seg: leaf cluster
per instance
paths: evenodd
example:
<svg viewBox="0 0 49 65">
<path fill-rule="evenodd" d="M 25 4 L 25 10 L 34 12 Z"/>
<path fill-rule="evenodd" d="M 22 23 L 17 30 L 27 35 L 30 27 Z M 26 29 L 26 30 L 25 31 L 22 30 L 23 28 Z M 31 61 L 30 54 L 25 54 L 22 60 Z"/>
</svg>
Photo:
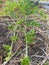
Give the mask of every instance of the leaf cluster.
<svg viewBox="0 0 49 65">
<path fill-rule="evenodd" d="M 40 24 L 37 22 L 33 20 L 27 20 L 25 25 L 28 27 L 32 26 L 33 28 L 33 26 L 40 27 Z"/>
<path fill-rule="evenodd" d="M 21 65 L 30 65 L 30 61 L 29 57 L 23 57 L 23 59 L 21 61 Z"/>
<path fill-rule="evenodd" d="M 12 36 L 11 39 L 11 41 L 15 41 L 18 40 L 18 36 Z"/>
<path fill-rule="evenodd" d="M 32 30 L 26 33 L 26 35 L 25 40 L 27 44 L 33 43 L 35 40 L 35 32 L 36 31 Z"/>
<path fill-rule="evenodd" d="M 8 27 L 9 30 L 14 30 L 15 26 L 14 24 L 9 24 Z"/>
<path fill-rule="evenodd" d="M 5 7 L 3 9 L 4 15 L 8 15 L 12 17 L 15 17 L 16 19 L 16 13 L 14 11 L 15 7 L 17 6 L 15 1 L 12 1 L 6 0 Z"/>
<path fill-rule="evenodd" d="M 3 48 L 7 51 L 7 58 L 6 56 L 5 61 L 8 61 L 10 58 L 12 54 L 10 52 L 11 46 L 9 45 L 3 44 Z"/>
<path fill-rule="evenodd" d="M 18 0 L 17 7 L 20 11 L 22 13 L 25 15 L 29 15 L 37 11 L 38 9 L 38 6 L 35 6 L 33 2 L 32 4 L 30 0 L 20 0 L 19 2 Z M 36 8 L 37 10 L 35 10 Z"/>
<path fill-rule="evenodd" d="M 8 51 L 10 50 L 10 46 L 5 44 L 3 44 L 3 48 Z"/>
</svg>

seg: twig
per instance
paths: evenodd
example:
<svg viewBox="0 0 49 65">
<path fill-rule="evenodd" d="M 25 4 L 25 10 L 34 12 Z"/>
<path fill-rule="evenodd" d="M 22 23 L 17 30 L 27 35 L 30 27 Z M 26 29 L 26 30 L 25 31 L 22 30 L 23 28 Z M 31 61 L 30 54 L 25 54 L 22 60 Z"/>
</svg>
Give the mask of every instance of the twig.
<svg viewBox="0 0 49 65">
<path fill-rule="evenodd" d="M 31 58 L 34 57 L 45 58 L 45 56 L 36 55 L 32 55 Z"/>
<path fill-rule="evenodd" d="M 43 61 L 42 61 L 41 65 L 42 65 L 48 60 L 49 56 L 49 54 L 47 54 L 47 55 Z"/>
<path fill-rule="evenodd" d="M 48 54 L 44 51 L 44 49 L 39 48 L 44 52 L 45 56 L 46 55 Z"/>
</svg>

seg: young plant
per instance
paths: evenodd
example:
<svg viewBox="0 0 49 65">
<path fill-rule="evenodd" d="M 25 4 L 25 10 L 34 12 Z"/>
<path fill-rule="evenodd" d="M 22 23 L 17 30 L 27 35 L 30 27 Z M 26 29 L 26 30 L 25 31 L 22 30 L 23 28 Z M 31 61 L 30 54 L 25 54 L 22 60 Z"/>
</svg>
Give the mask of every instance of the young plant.
<svg viewBox="0 0 49 65">
<path fill-rule="evenodd" d="M 15 34 L 17 26 L 13 24 L 9 24 L 8 27 L 9 30 L 13 32 L 13 34 L 10 39 L 11 41 L 11 46 L 3 44 L 3 47 L 6 49 L 7 53 L 7 58 L 6 56 L 5 60 L 8 61 L 12 55 L 12 51 L 14 42 L 18 40 L 19 39 L 17 35 Z"/>
<path fill-rule="evenodd" d="M 24 42 L 25 41 L 25 44 L 26 44 L 26 51 L 25 51 L 26 52 L 25 55 L 21 61 L 21 65 L 30 65 L 30 60 L 28 55 L 28 46 L 29 44 L 33 44 L 34 41 L 35 41 L 35 31 L 34 31 L 33 26 L 38 26 L 39 24 L 37 24 L 37 22 L 34 21 L 34 20 L 33 21 L 27 22 L 27 19 L 29 15 L 34 14 L 38 12 L 38 5 L 36 5 L 34 3 L 31 3 L 31 1 L 30 0 L 18 0 L 17 2 L 13 1 L 12 2 L 11 1 L 8 1 L 6 2 L 6 6 L 4 10 L 5 14 L 10 15 L 13 18 L 17 17 L 17 22 L 15 22 L 16 23 L 11 25 L 10 23 L 9 26 L 8 26 L 10 30 L 12 30 L 13 31 L 13 36 L 11 38 L 12 43 L 11 43 L 10 53 L 12 53 L 13 43 L 14 43 L 14 41 L 18 40 L 18 36 L 15 34 L 17 27 L 21 27 L 23 25 L 23 32 L 25 37 Z M 27 28 L 30 28 L 31 27 L 31 29 L 27 32 Z M 22 17 L 18 17 L 20 13 L 22 15 Z M 15 12 L 15 9 L 16 11 L 18 10 L 18 12 Z M 17 13 L 15 14 L 15 13 Z M 16 15 L 17 14 L 17 16 Z M 19 13 L 18 12 L 19 12 Z"/>
<path fill-rule="evenodd" d="M 29 57 L 24 57 L 22 61 L 21 59 L 21 65 L 30 65 L 30 61 Z"/>
<path fill-rule="evenodd" d="M 16 30 L 17 26 L 13 24 L 9 24 L 8 28 L 10 28 L 8 29 L 13 31 L 13 37 L 12 35 L 11 40 L 12 44 L 11 42 L 11 47 L 10 51 L 12 54 L 12 50 L 14 41 L 18 40 L 18 36 L 14 33 L 16 33 Z"/>
<path fill-rule="evenodd" d="M 30 59 L 27 57 L 29 57 L 28 54 L 28 45 L 34 42 L 35 36 L 35 32 L 32 28 L 28 33 L 27 30 L 28 26 L 26 25 L 27 23 L 27 17 L 31 14 L 33 13 L 34 15 L 38 10 L 38 6 L 35 6 L 33 2 L 32 4 L 30 0 L 20 0 L 20 2 L 19 0 L 17 4 L 19 4 L 17 6 L 19 10 L 24 17 L 25 18 L 24 23 L 24 32 L 23 30 L 25 38 L 26 50 L 26 54 L 25 55 L 21 61 L 21 65 L 30 65 Z M 31 22 L 29 28 L 32 24 L 32 27 L 34 25 L 33 22 L 33 20 L 31 25 Z M 37 10 L 36 11 L 36 9 L 37 9 Z M 35 23 L 35 22 L 34 21 L 34 23 Z"/>
<path fill-rule="evenodd" d="M 4 44 L 3 43 L 3 47 L 6 51 L 7 53 L 7 57 L 3 60 L 8 61 L 11 56 L 10 50 L 11 46 Z"/>
</svg>

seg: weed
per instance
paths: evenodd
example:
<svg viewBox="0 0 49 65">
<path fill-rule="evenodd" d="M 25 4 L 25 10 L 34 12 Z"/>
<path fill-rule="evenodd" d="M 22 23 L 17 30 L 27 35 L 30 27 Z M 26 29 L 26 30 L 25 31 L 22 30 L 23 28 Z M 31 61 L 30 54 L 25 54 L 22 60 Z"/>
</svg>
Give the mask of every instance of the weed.
<svg viewBox="0 0 49 65">
<path fill-rule="evenodd" d="M 6 7 L 5 6 L 4 13 L 5 13 L 5 15 L 10 15 L 11 16 L 11 18 L 17 18 L 17 22 L 15 22 L 15 19 L 14 22 L 15 22 L 15 25 L 13 25 L 13 24 L 11 25 L 10 23 L 8 27 L 9 29 L 13 31 L 13 36 L 11 37 L 11 48 L 10 48 L 10 55 L 12 55 L 12 48 L 13 48 L 13 43 L 19 39 L 15 32 L 16 32 L 16 30 L 18 27 L 21 27 L 22 28 L 21 26 L 23 25 L 23 32 L 25 37 L 24 42 L 25 41 L 25 44 L 26 44 L 26 51 L 25 51 L 26 53 L 25 53 L 25 56 L 23 58 L 21 62 L 21 65 L 30 65 L 30 59 L 28 55 L 28 46 L 29 44 L 33 44 L 34 41 L 35 41 L 35 37 L 37 37 L 35 36 L 35 31 L 34 31 L 33 26 L 39 26 L 39 24 L 33 20 L 33 21 L 31 21 L 30 22 L 29 21 L 27 22 L 27 18 L 29 15 L 31 15 L 31 14 L 36 14 L 38 12 L 38 5 L 35 5 L 34 3 L 31 3 L 31 1 L 30 0 L 18 0 L 17 2 L 13 1 L 12 2 L 11 1 L 6 1 Z M 32 26 L 32 28 L 29 30 L 29 32 L 27 32 L 27 29 L 28 27 Z M 23 17 L 18 17 L 20 13 Z M 17 11 L 15 12 L 15 9 L 18 10 L 18 12 Z M 9 58 L 9 54 L 7 58 Z M 42 17 L 42 14 L 41 14 Z M 18 12 L 20 12 L 18 13 Z"/>
<path fill-rule="evenodd" d="M 25 58 L 21 59 L 21 65 L 30 65 L 30 61 L 29 57 L 23 57 Z"/>
<path fill-rule="evenodd" d="M 10 51 L 11 47 L 11 46 L 4 44 L 3 43 L 3 47 L 6 51 L 7 53 L 7 57 L 3 60 L 8 61 L 10 59 L 11 55 Z"/>
</svg>

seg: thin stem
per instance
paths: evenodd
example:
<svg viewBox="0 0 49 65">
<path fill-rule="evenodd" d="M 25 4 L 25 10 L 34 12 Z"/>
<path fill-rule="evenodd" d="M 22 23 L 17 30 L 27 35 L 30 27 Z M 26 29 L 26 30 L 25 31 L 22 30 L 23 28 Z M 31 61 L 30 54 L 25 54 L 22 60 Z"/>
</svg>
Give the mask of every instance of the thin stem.
<svg viewBox="0 0 49 65">
<path fill-rule="evenodd" d="M 12 41 L 11 46 L 10 52 L 12 55 L 12 50 L 14 41 Z M 15 36 L 16 28 L 16 26 L 14 30 L 13 36 Z"/>
<path fill-rule="evenodd" d="M 26 48 L 26 55 L 25 55 L 27 58 L 28 54 L 28 46 L 27 42 L 26 31 L 26 25 L 25 27 L 25 31 L 24 32 L 25 36 Z M 27 15 L 26 17 L 25 15 L 25 25 L 26 23 Z"/>
<path fill-rule="evenodd" d="M 12 41 L 11 46 L 10 52 L 12 55 L 12 50 L 14 41 Z M 13 36 L 15 36 L 15 34 L 17 26 L 15 25 L 14 31 L 13 32 Z"/>
<path fill-rule="evenodd" d="M 15 22 L 15 27 L 13 31 L 13 36 L 15 36 L 15 34 L 17 27 L 16 23 Z M 14 41 L 12 41 L 11 46 L 10 52 L 12 55 L 12 50 Z M 17 18 L 17 23 L 19 19 L 20 18 Z M 15 21 L 14 19 L 13 21 Z"/>
<path fill-rule="evenodd" d="M 10 54 L 12 54 L 13 42 L 13 40 L 11 44 Z"/>
<path fill-rule="evenodd" d="M 28 46 L 26 42 L 26 58 L 28 55 Z"/>
</svg>

